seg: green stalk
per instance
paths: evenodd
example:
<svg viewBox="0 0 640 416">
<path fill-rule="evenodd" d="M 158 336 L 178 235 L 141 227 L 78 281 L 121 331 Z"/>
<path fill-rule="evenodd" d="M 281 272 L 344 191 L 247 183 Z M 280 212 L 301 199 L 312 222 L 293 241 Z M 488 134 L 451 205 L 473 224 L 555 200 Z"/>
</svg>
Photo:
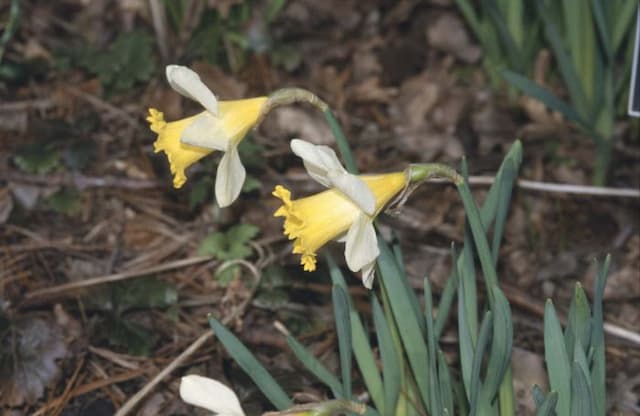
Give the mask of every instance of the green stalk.
<svg viewBox="0 0 640 416">
<path fill-rule="evenodd" d="M 356 174 L 359 172 L 357 167 L 347 139 L 344 134 L 338 122 L 330 109 L 327 108 L 323 113 L 336 140 L 337 145 L 347 170 L 351 173 Z"/>
</svg>

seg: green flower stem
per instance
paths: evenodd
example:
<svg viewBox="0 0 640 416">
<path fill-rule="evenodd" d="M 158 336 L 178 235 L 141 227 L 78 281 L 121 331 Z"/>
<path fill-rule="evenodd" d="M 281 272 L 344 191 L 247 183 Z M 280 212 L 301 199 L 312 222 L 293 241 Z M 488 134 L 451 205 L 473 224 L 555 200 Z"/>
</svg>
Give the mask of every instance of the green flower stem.
<svg viewBox="0 0 640 416">
<path fill-rule="evenodd" d="M 337 145 L 347 170 L 351 173 L 356 174 L 358 173 L 358 169 L 355 163 L 348 141 L 343 132 L 338 122 L 330 109 L 327 108 L 323 113 L 336 140 Z"/>
<path fill-rule="evenodd" d="M 285 88 L 274 91 L 270 94 L 266 103 L 256 124 L 257 126 L 267 114 L 275 108 L 299 102 L 305 102 L 312 105 L 322 112 L 327 121 L 336 141 L 339 150 L 346 167 L 350 173 L 357 174 L 358 170 L 353 157 L 348 141 L 343 132 L 339 124 L 328 105 L 316 95 L 309 91 L 301 88 Z"/>
<path fill-rule="evenodd" d="M 463 177 L 454 169 L 446 165 L 437 163 L 425 163 L 423 164 L 411 164 L 409 168 L 410 182 L 415 183 L 423 181 L 433 177 L 442 177 L 447 179 L 454 183 L 457 187 L 464 183 Z"/>
<path fill-rule="evenodd" d="M 328 105 L 317 96 L 310 91 L 300 88 L 283 88 L 275 91 L 270 94 L 266 103 L 262 111 L 263 116 L 273 109 L 280 106 L 289 105 L 298 102 L 306 102 L 316 107 L 322 112 L 328 111 Z"/>
</svg>

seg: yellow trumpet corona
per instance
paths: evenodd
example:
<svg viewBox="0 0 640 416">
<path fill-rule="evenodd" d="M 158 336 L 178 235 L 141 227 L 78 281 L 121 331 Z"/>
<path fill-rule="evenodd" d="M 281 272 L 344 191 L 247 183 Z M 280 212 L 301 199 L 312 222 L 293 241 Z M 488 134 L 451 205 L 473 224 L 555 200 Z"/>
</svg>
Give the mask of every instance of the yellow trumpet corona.
<svg viewBox="0 0 640 416">
<path fill-rule="evenodd" d="M 273 215 L 277 217 L 285 217 L 284 226 L 284 233 L 289 239 L 294 241 L 293 254 L 301 254 L 301 264 L 306 272 L 316 270 L 316 256 L 317 250 L 329 241 L 344 235 L 362 211 L 356 204 L 338 190 L 332 189 L 304 198 L 292 200 L 290 191 L 278 184 L 272 194 L 280 199 L 283 204 Z M 376 210 L 373 217 L 377 215 L 389 201 L 405 188 L 408 178 L 405 172 L 359 176 L 372 192 L 375 198 Z"/>
<path fill-rule="evenodd" d="M 173 184 L 176 189 L 183 186 L 187 179 L 185 172 L 187 168 L 205 156 L 213 152 L 213 148 L 184 143 L 186 129 L 203 118 L 208 118 L 210 128 L 205 134 L 210 135 L 211 141 L 221 145 L 226 149 L 239 143 L 256 123 L 261 115 L 268 97 L 259 97 L 257 98 L 218 102 L 218 115 L 213 115 L 206 110 L 194 116 L 171 122 L 165 122 L 163 113 L 154 108 L 150 108 L 147 120 L 152 131 L 159 135 L 153 146 L 155 152 L 165 151 L 170 164 L 170 170 L 174 176 Z"/>
</svg>

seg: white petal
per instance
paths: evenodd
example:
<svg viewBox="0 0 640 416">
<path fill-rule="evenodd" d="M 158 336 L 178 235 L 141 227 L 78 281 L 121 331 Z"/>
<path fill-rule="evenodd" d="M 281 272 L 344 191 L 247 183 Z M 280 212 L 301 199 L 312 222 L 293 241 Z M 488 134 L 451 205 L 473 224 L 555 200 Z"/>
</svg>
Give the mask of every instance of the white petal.
<svg viewBox="0 0 640 416">
<path fill-rule="evenodd" d="M 376 260 L 379 254 L 376 235 L 371 219 L 361 212 L 348 231 L 347 235 L 345 251 L 345 259 L 350 270 L 355 272 L 364 268 Z"/>
<path fill-rule="evenodd" d="M 217 170 L 215 189 L 216 199 L 220 207 L 225 207 L 230 205 L 239 196 L 246 177 L 246 171 L 241 161 L 236 147 L 232 146 L 223 156 Z"/>
<path fill-rule="evenodd" d="M 203 112 L 197 116 L 194 120 L 183 132 L 180 141 L 183 143 L 195 146 L 223 151 L 227 151 L 230 141 L 222 129 L 222 125 L 217 117 L 208 112 Z"/>
<path fill-rule="evenodd" d="M 291 148 L 294 154 L 303 159 L 304 165 L 310 176 L 315 180 L 328 188 L 330 184 L 327 178 L 328 171 L 335 171 L 346 172 L 334 151 L 330 147 L 322 145 L 317 145 L 298 139 L 291 140 Z"/>
<path fill-rule="evenodd" d="M 196 375 L 190 375 L 182 378 L 180 386 L 180 395 L 183 401 L 196 406 L 212 411 L 221 416 L 245 416 L 237 397 L 231 389 L 218 381 L 208 378 Z"/>
<path fill-rule="evenodd" d="M 364 287 L 368 289 L 371 289 L 375 276 L 375 260 L 374 260 L 363 267 L 361 271 L 362 275 L 363 276 L 361 276 Z"/>
<path fill-rule="evenodd" d="M 201 80 L 197 73 L 187 67 L 176 65 L 168 65 L 166 68 L 166 76 L 169 83 L 174 90 L 186 97 L 197 101 L 208 111 L 215 115 L 218 115 L 218 105 L 216 97 L 211 91 Z"/>
<path fill-rule="evenodd" d="M 372 192 L 362 179 L 352 174 L 345 172 L 329 171 L 327 176 L 332 187 L 336 188 L 348 197 L 363 211 L 369 215 L 373 215 L 375 212 L 375 198 Z"/>
</svg>

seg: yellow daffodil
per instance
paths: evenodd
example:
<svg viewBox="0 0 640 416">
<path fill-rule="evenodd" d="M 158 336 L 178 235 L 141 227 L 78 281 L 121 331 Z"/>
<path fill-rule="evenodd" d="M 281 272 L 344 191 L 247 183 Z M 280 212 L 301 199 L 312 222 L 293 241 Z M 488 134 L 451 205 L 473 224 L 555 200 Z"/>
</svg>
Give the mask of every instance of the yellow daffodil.
<svg viewBox="0 0 640 416">
<path fill-rule="evenodd" d="M 301 255 L 301 263 L 305 271 L 313 271 L 316 267 L 316 254 L 318 249 L 331 240 L 338 239 L 345 242 L 345 258 L 350 271 L 361 271 L 364 286 L 370 289 L 374 278 L 374 265 L 379 252 L 376 236 L 372 221 L 388 202 L 402 191 L 407 186 L 408 176 L 405 172 L 357 176 L 350 174 L 343 168 L 333 150 L 326 146 L 318 146 L 296 139 L 291 142 L 292 151 L 303 159 L 305 167 L 312 178 L 330 189 L 314 195 L 296 200 L 292 200 L 290 191 L 279 185 L 275 188 L 273 195 L 281 199 L 283 204 L 273 215 L 285 217 L 284 234 L 294 241 L 293 253 Z"/>
<path fill-rule="evenodd" d="M 164 151 L 169 160 L 171 171 L 174 175 L 173 186 L 179 189 L 186 181 L 185 169 L 203 157 L 216 150 L 225 152 L 217 169 L 215 189 L 216 200 L 221 207 L 229 206 L 238 196 L 246 177 L 246 173 L 238 154 L 237 146 L 247 133 L 258 121 L 263 114 L 268 98 L 262 97 L 232 101 L 218 101 L 213 93 L 206 86 L 195 72 L 183 66 L 169 65 L 166 69 L 166 75 L 169 83 L 174 90 L 188 98 L 198 101 L 206 110 L 193 116 L 173 122 L 166 122 L 162 113 L 154 108 L 150 109 L 148 119 L 151 130 L 158 134 L 154 147 L 155 152 Z"/>
</svg>

